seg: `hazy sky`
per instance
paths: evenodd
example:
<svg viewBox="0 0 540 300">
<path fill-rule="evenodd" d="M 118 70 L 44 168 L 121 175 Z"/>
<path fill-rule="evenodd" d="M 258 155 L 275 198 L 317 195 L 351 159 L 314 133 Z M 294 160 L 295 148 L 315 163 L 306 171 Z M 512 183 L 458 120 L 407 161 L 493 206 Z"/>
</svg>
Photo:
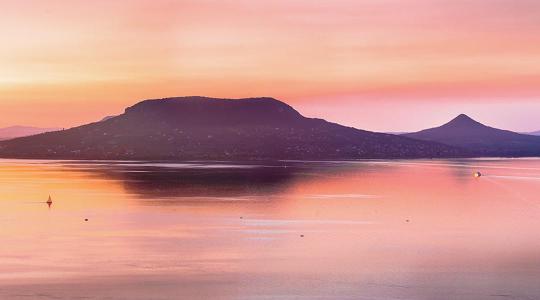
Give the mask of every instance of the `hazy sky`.
<svg viewBox="0 0 540 300">
<path fill-rule="evenodd" d="M 516 130 L 540 130 L 540 0 L 530 0 L 215 0 L 168 1 L 164 0 L 67 1 L 12 1 L 0 0 L 0 114 L 0 127 L 15 124 L 70 127 L 122 112 L 123 108 L 142 99 L 189 95 L 201 95 L 223 97 L 272 96 L 292 105 L 305 115 L 321 117 L 356 127 L 379 131 L 414 130 L 439 124 L 463 111 L 491 125 Z"/>
</svg>

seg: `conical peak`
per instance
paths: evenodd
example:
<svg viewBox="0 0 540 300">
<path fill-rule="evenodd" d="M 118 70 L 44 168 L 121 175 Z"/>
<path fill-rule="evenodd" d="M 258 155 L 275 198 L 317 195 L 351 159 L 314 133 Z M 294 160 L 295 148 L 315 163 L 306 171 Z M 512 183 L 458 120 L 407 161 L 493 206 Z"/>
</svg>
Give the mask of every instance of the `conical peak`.
<svg viewBox="0 0 540 300">
<path fill-rule="evenodd" d="M 447 125 L 456 125 L 461 126 L 476 125 L 480 125 L 482 124 L 478 122 L 473 119 L 467 115 L 465 114 L 460 114 L 449 122 Z"/>
<path fill-rule="evenodd" d="M 465 114 L 462 114 L 458 115 L 455 119 L 454 117 L 454 121 L 475 121 L 472 118 Z"/>
</svg>

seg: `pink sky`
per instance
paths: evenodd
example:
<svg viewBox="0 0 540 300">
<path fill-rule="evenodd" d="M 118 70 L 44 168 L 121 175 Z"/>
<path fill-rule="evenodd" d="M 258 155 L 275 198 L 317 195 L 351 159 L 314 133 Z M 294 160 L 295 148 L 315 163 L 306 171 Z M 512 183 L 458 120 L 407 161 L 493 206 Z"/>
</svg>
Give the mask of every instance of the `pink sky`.
<svg viewBox="0 0 540 300">
<path fill-rule="evenodd" d="M 462 112 L 494 126 L 521 131 L 540 130 L 540 2 L 536 0 L 326 0 L 257 0 L 216 1 L 200 0 L 176 1 L 157 0 L 81 1 L 0 1 L 0 35 L 3 41 L 0 51 L 0 127 L 16 124 L 70 127 L 122 112 L 123 108 L 142 99 L 189 95 L 224 97 L 272 96 L 292 105 L 308 116 L 315 116 L 361 128 L 382 131 L 407 131 L 437 125 Z"/>
</svg>

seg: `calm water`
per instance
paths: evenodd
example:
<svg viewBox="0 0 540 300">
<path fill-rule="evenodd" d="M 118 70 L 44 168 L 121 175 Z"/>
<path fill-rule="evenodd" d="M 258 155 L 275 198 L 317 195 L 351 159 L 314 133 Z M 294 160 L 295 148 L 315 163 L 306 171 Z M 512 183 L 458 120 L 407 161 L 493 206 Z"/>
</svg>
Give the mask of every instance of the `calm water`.
<svg viewBox="0 0 540 300">
<path fill-rule="evenodd" d="M 0 160 L 0 299 L 420 299 L 540 299 L 540 159 L 513 160 L 453 160 L 337 162 L 283 162 L 267 164 L 213 163 L 160 164 L 156 163 Z M 478 170 L 485 174 L 476 180 L 471 174 Z M 51 208 L 45 202 L 49 194 L 54 198 Z"/>
</svg>

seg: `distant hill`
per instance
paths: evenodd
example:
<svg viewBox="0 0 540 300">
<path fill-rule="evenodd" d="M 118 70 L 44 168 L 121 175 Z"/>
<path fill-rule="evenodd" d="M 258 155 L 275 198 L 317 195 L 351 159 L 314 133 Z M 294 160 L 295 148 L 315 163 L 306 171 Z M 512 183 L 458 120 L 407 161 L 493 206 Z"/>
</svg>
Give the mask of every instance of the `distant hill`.
<svg viewBox="0 0 540 300">
<path fill-rule="evenodd" d="M 46 132 L 57 131 L 62 129 L 58 128 L 42 128 L 26 126 L 12 126 L 10 127 L 0 128 L 0 140 L 6 140 L 21 137 L 29 136 L 39 134 Z"/>
<path fill-rule="evenodd" d="M 101 119 L 100 122 L 106 121 L 115 117 L 117 116 L 115 115 L 109 115 L 111 116 L 107 116 Z"/>
<path fill-rule="evenodd" d="M 242 160 L 265 159 L 346 159 L 369 158 L 416 158 L 465 156 L 466 152 L 457 148 L 433 142 L 419 141 L 405 137 L 359 130 L 318 119 L 306 118 L 288 105 L 273 98 L 253 98 L 233 100 L 202 97 L 180 97 L 162 99 L 146 100 L 126 109 L 123 114 L 106 120 L 58 132 L 42 134 L 35 136 L 0 142 L 0 157 L 38 158 L 183 160 L 206 159 L 229 159 Z"/>
<path fill-rule="evenodd" d="M 466 115 L 462 114 L 457 117 L 446 124 L 439 127 L 424 130 L 414 133 L 405 134 L 404 136 L 427 141 L 433 141 L 467 149 L 475 154 L 475 156 L 540 156 L 540 137 L 517 133 L 510 131 L 493 128 L 482 124 L 472 119 Z"/>
</svg>

